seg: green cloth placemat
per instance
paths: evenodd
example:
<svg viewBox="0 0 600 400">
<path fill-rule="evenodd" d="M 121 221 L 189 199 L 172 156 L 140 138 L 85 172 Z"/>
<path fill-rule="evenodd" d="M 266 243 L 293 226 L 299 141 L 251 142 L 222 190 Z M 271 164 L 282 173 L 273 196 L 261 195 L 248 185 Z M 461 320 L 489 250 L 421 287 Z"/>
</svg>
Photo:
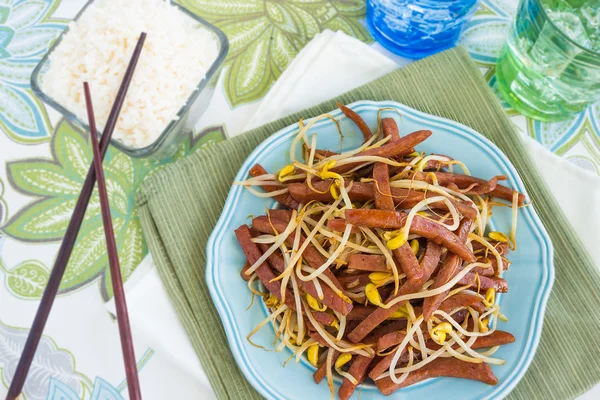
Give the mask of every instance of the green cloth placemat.
<svg viewBox="0 0 600 400">
<path fill-rule="evenodd" d="M 274 132 L 303 118 L 311 117 L 336 108 L 335 102 L 349 103 L 360 100 L 395 100 L 424 112 L 452 119 L 471 127 L 496 143 L 516 167 L 554 244 L 555 252 L 556 282 L 548 304 L 542 337 L 535 359 L 524 378 L 509 397 L 515 399 L 572 399 L 600 381 L 600 341 L 597 336 L 600 329 L 600 277 L 591 260 L 540 177 L 519 136 L 507 118 L 499 103 L 465 50 L 458 47 L 403 68 L 327 102 L 255 129 L 245 134 L 217 144 L 206 151 L 200 151 L 171 165 L 147 179 L 137 194 L 137 202 L 146 239 L 164 284 L 219 399 L 252 399 L 260 397 L 245 380 L 230 353 L 220 319 L 212 303 L 205 281 L 206 242 L 219 217 L 231 184 L 241 164 L 256 146 Z"/>
</svg>

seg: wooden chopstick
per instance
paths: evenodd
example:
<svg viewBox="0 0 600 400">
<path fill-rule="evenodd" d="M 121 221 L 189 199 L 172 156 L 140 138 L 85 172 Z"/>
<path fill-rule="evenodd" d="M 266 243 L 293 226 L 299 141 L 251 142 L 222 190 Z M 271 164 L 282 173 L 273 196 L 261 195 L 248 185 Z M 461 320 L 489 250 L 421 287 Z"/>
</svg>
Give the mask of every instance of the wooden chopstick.
<svg viewBox="0 0 600 400">
<path fill-rule="evenodd" d="M 107 191 L 99 146 L 92 101 L 88 83 L 84 81 L 84 91 L 90 131 L 91 146 L 93 151 L 93 159 L 100 201 L 101 211 L 105 234 L 109 263 L 120 337 L 125 367 L 129 396 L 130 400 L 141 400 L 140 387 L 130 326 L 117 249 L 112 222 L 110 206 Z"/>
<path fill-rule="evenodd" d="M 61 245 L 35 317 L 7 395 L 6 400 L 16 400 L 21 392 L 53 304 L 79 232 L 96 180 L 94 165 L 91 165 L 83 185 L 73 213 Z M 100 143 L 100 153 L 102 159 L 105 155 L 121 109 L 145 40 L 146 34 L 142 33 L 139 38 L 108 118 Z"/>
</svg>

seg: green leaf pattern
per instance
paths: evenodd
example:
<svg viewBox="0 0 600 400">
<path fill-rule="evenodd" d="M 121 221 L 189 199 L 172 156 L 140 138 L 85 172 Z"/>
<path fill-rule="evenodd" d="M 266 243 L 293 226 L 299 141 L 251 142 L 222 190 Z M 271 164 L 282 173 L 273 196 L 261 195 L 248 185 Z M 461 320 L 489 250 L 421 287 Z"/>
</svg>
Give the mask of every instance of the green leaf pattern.
<svg viewBox="0 0 600 400">
<path fill-rule="evenodd" d="M 22 235 L 21 239 L 30 238 L 35 238 L 40 241 L 58 239 L 62 236 L 71 217 L 77 199 L 69 199 L 53 198 L 43 202 L 38 203 L 22 214 L 16 214 L 21 218 L 14 220 L 18 223 L 8 225 L 6 232 L 16 237 Z M 12 229 L 13 225 L 16 228 L 23 228 L 18 231 Z"/>
<path fill-rule="evenodd" d="M 120 260 L 120 266 L 123 276 L 130 276 L 138 265 L 141 262 L 147 251 L 144 243 L 142 230 L 140 224 L 129 224 L 126 228 L 124 239 L 119 248 Z M 110 271 L 107 267 L 104 274 L 102 288 L 104 297 L 108 298 L 112 297 L 113 293 L 110 275 Z"/>
<path fill-rule="evenodd" d="M 103 226 L 99 220 L 91 227 L 87 227 L 78 240 L 72 253 L 65 273 L 61 283 L 61 288 L 66 289 L 70 289 L 77 288 L 91 281 L 102 271 L 107 264 L 105 239 Z M 116 234 L 123 227 L 123 220 L 119 218 L 113 218 L 113 223 Z M 121 253 L 118 258 L 122 258 Z"/>
<path fill-rule="evenodd" d="M 59 165 L 63 166 L 64 174 L 82 183 L 85 179 L 89 165 L 88 163 L 92 154 L 88 144 L 82 135 L 76 134 L 76 130 L 69 124 L 63 124 L 60 128 L 63 134 L 57 135 L 54 139 L 54 154 Z"/>
<path fill-rule="evenodd" d="M 4 188 L 4 183 L 1 178 L 0 181 L 0 226 L 4 221 L 8 212 L 8 207 L 6 202 L 3 197 L 4 196 L 5 186 Z"/>
<path fill-rule="evenodd" d="M 299 51 L 317 34 L 325 29 L 340 30 L 369 44 L 372 40 L 365 27 L 358 21 L 365 16 L 365 2 L 358 0 L 227 0 L 223 1 L 201 0 L 178 0 L 182 5 L 221 28 L 226 34 L 230 43 L 230 49 L 226 62 L 224 88 L 228 100 L 233 107 L 255 101 L 263 97 Z"/>
<path fill-rule="evenodd" d="M 40 262 L 36 260 L 27 260 L 20 264 L 14 269 L 6 272 L 7 276 L 7 280 L 6 282 L 9 290 L 18 297 L 26 299 L 40 299 L 42 294 L 46 286 L 49 277 L 49 273 L 45 266 Z"/>
<path fill-rule="evenodd" d="M 20 163 L 9 164 L 10 175 L 16 186 L 20 187 L 23 192 L 31 195 L 50 196 L 63 194 L 72 195 L 76 195 L 80 189 L 80 183 L 72 180 L 64 175 L 59 165 L 53 164 L 49 164 L 43 160 L 38 162 L 30 162 L 26 164 Z"/>
<path fill-rule="evenodd" d="M 247 50 L 234 60 L 230 70 L 232 74 L 230 81 L 225 83 L 228 90 L 234 92 L 238 101 L 242 102 L 251 101 L 256 95 L 269 88 L 270 83 L 274 82 L 272 74 L 269 50 L 269 42 L 257 40 L 251 43 Z M 270 26 L 266 33 L 270 35 L 273 30 Z"/>
</svg>

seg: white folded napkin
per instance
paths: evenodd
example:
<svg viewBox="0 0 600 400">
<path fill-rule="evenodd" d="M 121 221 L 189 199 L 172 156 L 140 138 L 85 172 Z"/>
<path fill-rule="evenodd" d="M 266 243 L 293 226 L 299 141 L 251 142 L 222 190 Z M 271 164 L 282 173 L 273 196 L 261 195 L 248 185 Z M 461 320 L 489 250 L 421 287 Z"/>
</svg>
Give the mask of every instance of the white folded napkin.
<svg viewBox="0 0 600 400">
<path fill-rule="evenodd" d="M 525 137 L 525 144 L 535 163 L 537 168 L 571 224 L 577 232 L 589 254 L 594 255 L 596 250 L 600 248 L 600 177 L 567 161 L 546 149 L 541 144 L 530 137 Z M 595 257 L 596 266 L 600 269 L 600 257 Z M 532 199 L 534 206 L 536 199 Z"/>
<path fill-rule="evenodd" d="M 172 305 L 150 254 L 148 254 L 142 261 L 124 285 L 132 333 L 136 339 L 141 340 L 148 345 L 170 365 L 166 367 L 177 368 L 182 380 L 186 380 L 194 384 L 189 386 L 194 388 L 194 398 L 200 398 L 206 400 L 216 399 L 207 377 L 175 310 Z M 105 304 L 110 313 L 116 316 L 114 301 L 111 300 Z"/>
<path fill-rule="evenodd" d="M 378 50 L 340 32 L 324 31 L 312 40 L 297 56 L 261 102 L 256 111 L 244 125 L 237 121 L 238 126 L 245 126 L 247 130 L 331 98 L 386 74 L 399 66 L 407 64 L 408 60 L 395 58 L 396 62 L 381 54 Z M 212 389 L 170 301 L 149 254 L 125 285 L 132 328 L 135 335 L 142 335 L 157 353 L 165 356 L 202 387 L 202 393 L 189 394 L 195 398 L 215 398 Z M 567 161 L 549 152 L 532 139 L 526 138 L 526 143 L 536 163 L 562 208 L 590 251 L 600 247 L 600 178 L 571 164 Z M 108 305 L 109 310 L 114 313 L 114 306 Z"/>
</svg>

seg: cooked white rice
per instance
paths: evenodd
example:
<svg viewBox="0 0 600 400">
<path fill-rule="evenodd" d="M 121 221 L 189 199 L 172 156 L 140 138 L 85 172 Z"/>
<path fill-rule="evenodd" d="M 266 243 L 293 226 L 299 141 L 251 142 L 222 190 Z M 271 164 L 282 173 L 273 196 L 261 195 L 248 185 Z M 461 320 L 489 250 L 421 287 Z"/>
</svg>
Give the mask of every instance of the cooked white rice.
<svg viewBox="0 0 600 400">
<path fill-rule="evenodd" d="M 145 44 L 115 130 L 113 137 L 130 147 L 144 147 L 154 142 L 185 103 L 216 58 L 218 50 L 216 39 L 212 33 L 201 27 L 191 18 L 164 0 L 96 0 L 84 13 L 79 20 L 69 25 L 69 31 L 50 57 L 50 68 L 43 78 L 43 90 L 67 109 L 73 112 L 83 121 L 88 121 L 82 84 L 85 80 L 90 83 L 97 124 L 101 128 L 107 119 L 134 48 L 141 32 L 148 34 Z"/>
</svg>

